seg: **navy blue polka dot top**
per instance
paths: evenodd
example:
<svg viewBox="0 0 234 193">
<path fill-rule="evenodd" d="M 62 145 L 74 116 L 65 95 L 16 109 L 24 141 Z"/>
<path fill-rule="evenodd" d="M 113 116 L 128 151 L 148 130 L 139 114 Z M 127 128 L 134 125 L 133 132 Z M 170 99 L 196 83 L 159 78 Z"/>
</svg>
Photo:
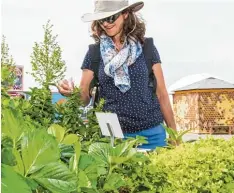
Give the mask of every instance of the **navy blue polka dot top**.
<svg viewBox="0 0 234 193">
<path fill-rule="evenodd" d="M 124 93 L 123 93 L 116 87 L 114 83 L 114 79 L 106 75 L 104 71 L 104 64 L 102 59 L 100 59 L 99 73 L 98 75 L 100 87 L 100 97 L 105 99 L 104 111 L 112 112 L 117 114 L 121 127 L 124 133 L 132 133 L 144 130 L 149 129 L 163 122 L 163 117 L 162 113 L 160 109 L 160 105 L 157 96 L 153 92 L 153 88 L 148 86 L 149 79 L 147 65 L 144 56 L 142 51 L 142 53 L 133 64 L 128 67 L 131 84 L 131 89 Z M 91 61 L 89 51 L 88 51 L 84 59 L 81 69 L 88 69 L 94 71 L 91 68 Z M 152 64 L 161 63 L 160 57 L 157 50 L 154 45 Z"/>
</svg>

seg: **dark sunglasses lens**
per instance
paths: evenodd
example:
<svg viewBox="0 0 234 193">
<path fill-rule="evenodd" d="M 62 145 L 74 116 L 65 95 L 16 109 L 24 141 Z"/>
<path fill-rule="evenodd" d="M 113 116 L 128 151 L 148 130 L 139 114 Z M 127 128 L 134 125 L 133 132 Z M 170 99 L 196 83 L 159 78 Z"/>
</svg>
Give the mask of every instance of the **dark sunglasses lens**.
<svg viewBox="0 0 234 193">
<path fill-rule="evenodd" d="M 118 14 L 113 15 L 107 18 L 106 18 L 99 20 L 99 23 L 102 24 L 106 21 L 107 22 L 111 24 L 115 22 L 118 18 L 120 16 L 119 12 Z"/>
<path fill-rule="evenodd" d="M 103 19 L 102 19 L 97 21 L 101 24 L 102 24 L 106 21 Z"/>
<path fill-rule="evenodd" d="M 107 22 L 112 24 L 113 23 L 114 23 L 116 19 L 114 14 L 113 16 L 111 16 L 107 18 Z"/>
</svg>

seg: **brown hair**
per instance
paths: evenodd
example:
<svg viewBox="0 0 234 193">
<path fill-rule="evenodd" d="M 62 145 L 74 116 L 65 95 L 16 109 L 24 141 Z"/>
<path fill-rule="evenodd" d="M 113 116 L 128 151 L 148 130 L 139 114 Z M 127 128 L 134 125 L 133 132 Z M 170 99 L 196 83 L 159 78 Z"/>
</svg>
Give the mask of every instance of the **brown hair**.
<svg viewBox="0 0 234 193">
<path fill-rule="evenodd" d="M 143 19 L 138 16 L 133 12 L 130 10 L 126 10 L 122 13 L 124 13 L 128 12 L 128 16 L 126 20 L 124 20 L 123 28 L 123 32 L 121 36 L 121 42 L 123 42 L 125 37 L 130 33 L 131 37 L 136 40 L 140 42 L 142 44 L 144 43 L 145 29 L 145 24 L 143 20 Z M 99 37 L 105 32 L 100 25 L 98 21 L 93 21 L 91 26 L 92 36 L 97 44 L 100 40 Z"/>
</svg>

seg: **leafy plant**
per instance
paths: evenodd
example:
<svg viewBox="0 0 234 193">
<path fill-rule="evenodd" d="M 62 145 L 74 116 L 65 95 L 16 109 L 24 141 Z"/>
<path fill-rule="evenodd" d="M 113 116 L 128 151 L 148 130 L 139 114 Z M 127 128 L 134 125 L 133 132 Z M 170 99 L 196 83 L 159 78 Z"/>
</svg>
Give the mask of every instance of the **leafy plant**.
<svg viewBox="0 0 234 193">
<path fill-rule="evenodd" d="M 95 112 L 102 112 L 103 107 L 104 103 L 104 99 L 101 99 L 96 107 L 91 109 L 87 112 L 87 117 L 88 121 L 85 125 L 86 127 L 84 131 L 83 129 L 82 136 L 82 150 L 88 152 L 88 148 L 92 143 L 97 142 L 110 142 L 106 139 L 108 138 L 103 138 L 101 131 Z"/>
<path fill-rule="evenodd" d="M 5 36 L 2 36 L 1 49 L 1 88 L 2 92 L 6 92 L 13 84 L 14 83 L 15 75 L 14 68 L 15 70 L 15 64 L 13 59 L 12 56 L 9 55 L 9 48 L 7 42 L 6 44 L 6 40 Z"/>
<path fill-rule="evenodd" d="M 60 47 L 56 41 L 57 36 L 52 36 L 52 29 L 53 25 L 50 24 L 49 20 L 45 26 L 43 26 L 44 30 L 44 38 L 43 42 L 39 43 L 36 42 L 33 48 L 33 52 L 31 56 L 32 72 L 31 74 L 35 79 L 42 87 L 40 88 L 31 88 L 31 92 L 27 93 L 31 96 L 29 101 L 30 107 L 24 111 L 24 115 L 29 115 L 31 118 L 39 123 L 43 126 L 47 127 L 55 121 L 55 109 L 52 103 L 52 94 L 49 87 L 51 85 L 55 86 L 57 82 L 63 78 L 66 70 L 65 63 L 61 57 L 62 52 Z"/>
<path fill-rule="evenodd" d="M 153 188 L 154 192 L 178 192 L 183 193 L 192 192 L 205 192 L 210 193 L 217 192 L 228 193 L 233 192 L 234 188 L 234 138 L 229 140 L 208 138 L 209 139 L 202 139 L 194 143 L 184 143 L 174 149 L 167 149 L 163 148 L 151 154 L 150 156 L 151 164 L 146 165 L 147 171 L 151 171 L 151 178 L 153 179 L 162 176 L 162 182 Z"/>
<path fill-rule="evenodd" d="M 24 178 L 20 175 L 14 171 L 12 167 L 2 164 L 1 167 L 1 174 L 2 178 L 1 185 L 2 189 L 1 189 L 3 193 L 11 193 L 15 192 L 30 193 L 32 192 L 30 187 L 28 185 Z M 13 184 L 15 185 L 12 185 Z"/>
<path fill-rule="evenodd" d="M 105 192 L 112 191 L 116 192 L 119 188 L 125 185 L 124 178 L 122 174 L 120 169 L 122 164 L 132 160 L 137 153 L 133 146 L 138 143 L 138 139 L 133 140 L 128 140 L 120 144 L 115 147 L 111 147 L 109 143 L 93 143 L 89 148 L 89 152 L 87 153 L 82 152 L 81 146 L 80 142 L 75 143 L 74 147 L 75 151 L 74 155 L 71 159 L 69 165 L 70 170 L 76 174 L 78 181 L 78 186 L 77 191 L 82 193 L 97 192 Z"/>
<path fill-rule="evenodd" d="M 13 145 L 12 141 L 9 137 L 3 136 L 2 135 L 1 151 L 1 163 L 8 165 L 13 166 L 16 164 L 16 160 L 15 157 L 13 153 Z"/>
<path fill-rule="evenodd" d="M 77 134 L 70 134 L 66 133 L 66 129 L 61 126 L 57 124 L 52 124 L 48 129 L 48 133 L 54 136 L 59 144 L 60 154 L 61 154 L 60 156 L 61 160 L 68 164 L 70 159 L 74 154 L 74 150 L 73 145 L 80 141 L 80 139 Z"/>
<path fill-rule="evenodd" d="M 34 127 L 34 124 L 30 124 L 25 121 L 22 114 L 18 111 L 10 108 L 9 109 L 5 108 L 3 111 L 2 134 L 4 136 L 3 145 L 4 148 L 10 148 L 5 153 L 6 157 L 13 159 L 8 159 L 5 163 L 9 165 L 13 171 L 18 174 L 14 176 L 20 176 L 20 178 L 14 177 L 18 180 L 22 179 L 28 184 L 32 190 L 36 189 L 39 185 L 40 189 L 42 187 L 53 192 L 60 192 L 62 193 L 67 192 L 71 192 L 75 190 L 77 186 L 75 175 L 71 172 L 69 170 L 66 165 L 60 162 L 60 152 L 57 141 L 43 129 L 38 129 Z M 6 176 L 12 175 L 7 172 L 13 173 L 7 169 L 4 174 Z M 4 192 L 8 192 L 8 188 L 6 188 Z M 24 186 L 23 183 L 19 186 Z M 8 181 L 7 179 L 5 185 Z"/>
<path fill-rule="evenodd" d="M 123 164 L 132 160 L 137 153 L 137 150 L 133 147 L 137 145 L 139 140 L 142 140 L 140 139 L 130 139 L 113 147 L 106 143 L 95 143 L 90 146 L 89 151 L 89 155 L 90 155 L 96 160 L 97 164 L 99 167 L 104 169 L 102 174 L 106 174 L 105 175 L 101 175 L 100 178 L 98 185 L 99 186 L 101 190 L 106 191 L 115 191 L 121 187 L 125 185 L 124 178 L 121 172 L 118 171 L 121 171 L 122 165 Z"/>
<path fill-rule="evenodd" d="M 52 29 L 53 25 L 50 24 L 49 20 L 45 26 L 43 26 L 44 32 L 44 38 L 43 42 L 38 43 L 36 42 L 33 48 L 33 52 L 31 56 L 32 72 L 31 74 L 40 85 L 44 85 L 46 88 L 50 85 L 56 85 L 57 81 L 58 81 L 64 78 L 64 74 L 66 70 L 65 62 L 62 59 L 62 53 L 61 49 L 56 40 L 57 38 L 57 34 L 55 37 L 52 33 Z"/>
<path fill-rule="evenodd" d="M 77 134 L 66 134 L 66 132 L 65 128 L 64 128 L 57 124 L 52 124 L 48 129 L 48 133 L 52 135 L 56 138 L 57 142 L 63 144 L 68 145 L 72 145 L 79 141 L 79 138 Z"/>
<path fill-rule="evenodd" d="M 83 105 L 80 98 L 80 91 L 76 86 L 71 94 L 64 103 L 60 104 L 56 104 L 57 123 L 65 128 L 66 128 L 66 132 L 74 133 L 78 133 L 80 134 L 84 133 L 86 128 L 82 119 L 81 118 L 83 111 L 81 108 Z"/>
<path fill-rule="evenodd" d="M 52 103 L 52 97 L 51 92 L 48 88 L 42 87 L 44 88 L 38 88 L 34 87 L 36 88 L 31 88 L 31 92 L 27 92 L 30 96 L 28 108 L 24 110 L 24 114 L 30 116 L 31 118 L 32 119 L 41 124 L 42 126 L 47 127 L 53 123 L 55 119 L 55 112 L 54 107 Z"/>
<path fill-rule="evenodd" d="M 173 146 L 179 146 L 182 142 L 183 144 L 183 140 L 182 138 L 185 134 L 189 132 L 191 130 L 179 131 L 178 131 L 166 126 L 167 125 L 163 125 L 164 129 L 165 129 L 169 136 L 168 140 L 167 138 L 168 144 L 168 145 L 172 147 Z"/>
</svg>

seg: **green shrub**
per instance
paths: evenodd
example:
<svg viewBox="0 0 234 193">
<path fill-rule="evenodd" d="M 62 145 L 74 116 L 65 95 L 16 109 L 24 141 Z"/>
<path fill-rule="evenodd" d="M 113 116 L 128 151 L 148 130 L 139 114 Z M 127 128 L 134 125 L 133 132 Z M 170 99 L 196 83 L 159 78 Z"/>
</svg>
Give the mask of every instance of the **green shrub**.
<svg viewBox="0 0 234 193">
<path fill-rule="evenodd" d="M 66 132 L 72 133 L 76 133 L 81 134 L 81 131 L 85 131 L 85 129 L 86 129 L 82 119 L 81 118 L 83 111 L 81 108 L 83 105 L 83 104 L 80 98 L 80 89 L 77 87 L 75 87 L 71 95 L 68 97 L 67 98 L 65 102 L 61 104 L 55 104 L 55 111 L 58 116 L 56 118 L 56 123 L 66 128 Z"/>
<path fill-rule="evenodd" d="M 46 87 L 40 88 L 35 87 L 30 89 L 32 91 L 27 93 L 30 95 L 29 106 L 28 108 L 24 110 L 24 115 L 28 115 L 30 118 L 36 122 L 40 123 L 42 126 L 47 127 L 48 127 L 54 122 L 55 118 L 55 112 L 54 107 L 52 103 L 52 98 L 51 91 L 47 88 Z"/>
<path fill-rule="evenodd" d="M 14 71 L 15 71 L 15 63 L 12 56 L 10 56 L 9 52 L 9 48 L 7 42 L 6 44 L 6 40 L 5 36 L 2 36 L 1 49 L 1 92 L 4 93 L 11 87 L 12 87 L 14 83 L 14 79 L 16 78 Z"/>
<path fill-rule="evenodd" d="M 189 193 L 187 192 L 196 193 L 214 193 L 218 192 L 225 193 L 229 193 L 234 192 L 234 138 L 229 140 L 208 138 L 201 140 L 193 144 L 189 143 L 181 145 L 174 149 L 169 150 L 167 149 L 161 149 L 150 155 L 151 164 L 149 164 L 145 170 L 147 173 L 141 175 L 146 175 L 151 176 L 154 181 L 160 177 L 161 175 L 162 181 L 159 186 L 155 187 L 156 192 L 168 192 Z"/>
</svg>

